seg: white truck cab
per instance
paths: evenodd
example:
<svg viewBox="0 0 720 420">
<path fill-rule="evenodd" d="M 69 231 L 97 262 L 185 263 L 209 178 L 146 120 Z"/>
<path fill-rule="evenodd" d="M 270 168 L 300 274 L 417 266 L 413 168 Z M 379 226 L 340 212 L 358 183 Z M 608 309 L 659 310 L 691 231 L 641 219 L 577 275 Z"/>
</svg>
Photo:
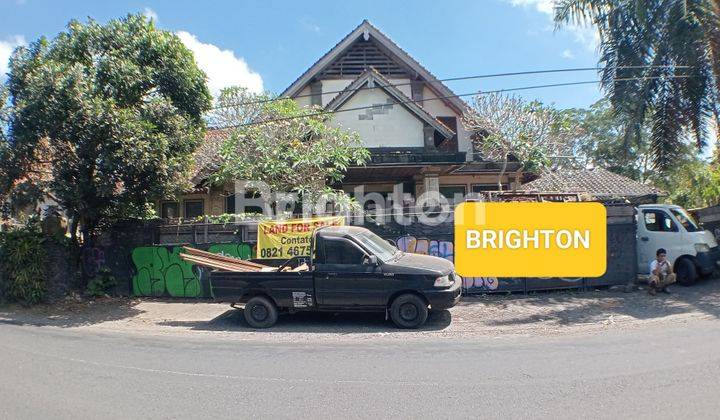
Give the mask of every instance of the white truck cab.
<svg viewBox="0 0 720 420">
<path fill-rule="evenodd" d="M 664 204 L 650 204 L 637 206 L 637 244 L 638 274 L 643 275 L 649 275 L 650 271 L 649 267 L 651 262 L 656 256 L 656 251 L 661 248 L 666 249 L 668 261 L 673 265 L 677 278 L 678 283 L 685 285 L 693 284 L 700 276 L 711 274 L 717 266 L 720 259 L 720 249 L 713 234 L 701 228 L 699 224 L 681 206 Z"/>
</svg>

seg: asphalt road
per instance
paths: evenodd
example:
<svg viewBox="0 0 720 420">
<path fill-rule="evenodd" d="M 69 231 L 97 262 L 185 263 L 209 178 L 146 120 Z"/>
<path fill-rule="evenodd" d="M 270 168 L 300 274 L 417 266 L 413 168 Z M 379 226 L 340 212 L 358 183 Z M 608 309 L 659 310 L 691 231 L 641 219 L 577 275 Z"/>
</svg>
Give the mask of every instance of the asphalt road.
<svg viewBox="0 0 720 420">
<path fill-rule="evenodd" d="M 144 336 L 127 334 L 104 334 L 73 329 L 0 324 L 0 418 L 106 418 L 403 418 L 716 418 L 720 409 L 720 320 L 697 320 L 683 324 L 642 329 L 614 330 L 592 335 L 579 335 L 487 338 L 471 342 L 436 338 L 416 341 L 329 343 L 311 339 L 302 343 L 279 343 L 222 339 Z"/>
</svg>

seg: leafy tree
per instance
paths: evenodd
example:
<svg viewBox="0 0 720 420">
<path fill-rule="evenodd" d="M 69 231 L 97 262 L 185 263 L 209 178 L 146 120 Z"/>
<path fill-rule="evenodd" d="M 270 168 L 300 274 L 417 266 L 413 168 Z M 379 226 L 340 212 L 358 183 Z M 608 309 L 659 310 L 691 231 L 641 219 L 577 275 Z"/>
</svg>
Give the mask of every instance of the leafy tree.
<svg viewBox="0 0 720 420">
<path fill-rule="evenodd" d="M 537 102 L 527 102 L 520 98 L 498 94 L 478 95 L 473 99 L 471 108 L 464 120 L 465 127 L 472 132 L 476 149 L 480 151 L 485 159 L 502 162 L 502 167 L 498 177 L 498 189 L 502 192 L 502 181 L 510 158 L 514 158 L 521 163 L 524 171 L 537 173 L 551 166 L 559 157 L 568 156 L 572 153 L 573 139 L 578 136 L 577 131 L 562 114 Z"/>
<path fill-rule="evenodd" d="M 8 92 L 6 86 L 0 84 L 0 162 L 8 162 L 10 159 L 10 151 L 8 138 L 8 134 L 10 114 L 10 109 L 8 105 Z M 0 164 L 0 200 L 5 195 L 1 193 L 9 190 L 7 170 L 7 165 Z"/>
<path fill-rule="evenodd" d="M 596 25 L 601 41 L 602 82 L 615 109 L 627 119 L 626 135 L 639 139 L 643 134 L 644 122 L 649 118 L 651 122 L 650 150 L 655 168 L 663 170 L 673 165 L 688 132 L 693 134 L 697 148 L 702 149 L 707 141 L 707 125 L 710 117 L 718 115 L 717 101 L 720 84 L 720 4 L 715 0 L 558 0 L 555 5 L 555 20 L 560 25 L 572 23 Z"/>
<path fill-rule="evenodd" d="M 699 159 L 697 159 L 672 169 L 667 176 L 657 178 L 653 180 L 655 184 L 668 192 L 667 201 L 680 205 L 687 208 L 695 208 L 716 205 L 720 202 L 720 168 Z"/>
<path fill-rule="evenodd" d="M 39 165 L 46 165 L 52 170 L 48 186 L 72 220 L 71 231 L 74 236 L 79 223 L 87 236 L 100 224 L 120 217 L 142 215 L 148 202 L 158 197 L 172 194 L 184 183 L 191 156 L 203 134 L 204 126 L 202 114 L 209 109 L 211 101 L 204 73 L 197 67 L 192 54 L 173 33 L 157 29 L 152 22 L 140 15 L 129 15 L 102 25 L 91 19 L 86 24 L 71 20 L 67 30 L 52 40 L 42 38 L 27 47 L 18 48 L 12 57 L 7 84 L 13 109 L 9 130 L 12 159 L 5 162 L 7 180 L 17 179 Z"/>
<path fill-rule="evenodd" d="M 644 125 L 639 138 L 630 138 L 625 135 L 625 130 L 628 123 L 625 117 L 616 113 L 607 99 L 602 99 L 587 108 L 575 108 L 557 111 L 572 125 L 579 128 L 574 144 L 575 162 L 582 167 L 593 165 L 600 166 L 617 173 L 639 181 L 644 182 L 652 172 L 652 164 L 649 153 L 650 128 Z"/>
<path fill-rule="evenodd" d="M 228 131 L 220 150 L 222 163 L 214 178 L 217 182 L 231 180 L 262 181 L 274 192 L 297 192 L 306 200 L 314 201 L 322 196 L 338 204 L 348 205 L 349 199 L 342 191 L 335 190 L 327 186 L 340 182 L 351 165 L 363 165 L 369 158 L 369 152 L 363 147 L 357 134 L 335 127 L 331 123 L 331 115 L 320 112 L 315 108 L 302 108 L 293 100 L 270 101 L 268 95 L 252 95 L 240 87 L 222 90 L 218 103 L 218 110 L 212 117 L 213 122 Z"/>
</svg>

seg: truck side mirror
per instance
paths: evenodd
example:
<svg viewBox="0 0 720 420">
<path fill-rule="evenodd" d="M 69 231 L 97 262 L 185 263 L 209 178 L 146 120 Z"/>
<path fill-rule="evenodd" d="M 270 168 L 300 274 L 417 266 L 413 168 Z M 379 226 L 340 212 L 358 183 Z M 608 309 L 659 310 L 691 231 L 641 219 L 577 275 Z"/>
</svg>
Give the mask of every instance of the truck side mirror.
<svg viewBox="0 0 720 420">
<path fill-rule="evenodd" d="M 366 265 L 378 266 L 378 260 L 377 256 L 373 255 L 370 255 L 364 260 Z"/>
</svg>

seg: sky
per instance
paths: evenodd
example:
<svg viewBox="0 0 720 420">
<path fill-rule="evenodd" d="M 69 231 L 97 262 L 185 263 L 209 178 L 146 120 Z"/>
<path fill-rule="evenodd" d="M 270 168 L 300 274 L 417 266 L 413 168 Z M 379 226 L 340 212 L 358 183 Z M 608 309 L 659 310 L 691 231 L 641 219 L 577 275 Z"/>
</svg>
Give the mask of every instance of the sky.
<svg viewBox="0 0 720 420">
<path fill-rule="evenodd" d="M 42 36 L 53 37 L 63 30 L 71 19 L 85 20 L 89 17 L 102 22 L 131 13 L 142 13 L 154 20 L 159 28 L 175 32 L 195 54 L 198 64 L 207 73 L 210 90 L 214 92 L 225 86 L 242 85 L 253 91 L 281 92 L 320 57 L 366 18 L 440 79 L 507 72 L 596 66 L 598 59 L 596 30 L 586 27 L 555 28 L 552 19 L 552 0 L 398 1 L 366 0 L 362 2 L 330 1 L 162 1 L 0 0 L 0 79 L 7 71 L 7 60 L 14 47 L 34 41 Z M 458 94 L 552 83 L 598 80 L 595 70 L 549 75 L 520 76 L 451 82 L 447 85 Z M 516 93 L 527 99 L 537 99 L 560 108 L 588 107 L 603 95 L 595 84 L 541 89 Z"/>
</svg>

